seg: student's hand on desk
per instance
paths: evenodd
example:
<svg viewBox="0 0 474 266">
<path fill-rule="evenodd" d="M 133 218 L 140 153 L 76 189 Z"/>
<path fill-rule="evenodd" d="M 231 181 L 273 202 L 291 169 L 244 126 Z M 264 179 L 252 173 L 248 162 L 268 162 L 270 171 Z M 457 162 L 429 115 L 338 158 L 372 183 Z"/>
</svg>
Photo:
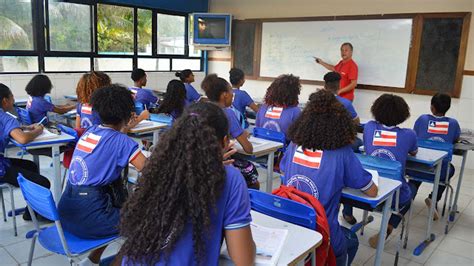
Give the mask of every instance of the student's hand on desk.
<svg viewBox="0 0 474 266">
<path fill-rule="evenodd" d="M 223 156 L 223 164 L 226 165 L 231 165 L 234 161 L 233 159 L 229 159 L 231 156 L 237 152 L 237 149 L 233 146 L 235 145 L 235 141 L 233 140 L 232 139 L 229 143 L 228 147 L 227 147 L 226 151 Z"/>
</svg>

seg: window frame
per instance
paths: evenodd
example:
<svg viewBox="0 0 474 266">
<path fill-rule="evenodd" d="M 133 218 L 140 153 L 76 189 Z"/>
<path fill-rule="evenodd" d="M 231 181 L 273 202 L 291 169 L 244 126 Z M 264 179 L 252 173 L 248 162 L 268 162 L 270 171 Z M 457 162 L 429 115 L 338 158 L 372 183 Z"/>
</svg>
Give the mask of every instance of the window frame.
<svg viewBox="0 0 474 266">
<path fill-rule="evenodd" d="M 45 66 L 45 58 L 50 57 L 63 57 L 88 58 L 90 62 L 90 71 L 95 70 L 95 58 L 123 58 L 132 59 L 132 69 L 124 71 L 105 71 L 107 72 L 122 73 L 130 72 L 138 66 L 138 61 L 140 58 L 149 59 L 169 59 L 169 71 L 159 70 L 150 70 L 146 72 L 173 72 L 173 59 L 200 59 L 200 68 L 199 72 L 205 71 L 204 62 L 206 60 L 203 52 L 200 57 L 189 55 L 189 13 L 177 12 L 133 5 L 119 4 L 101 3 L 101 1 L 79 0 L 68 0 L 69 3 L 85 5 L 90 6 L 90 14 L 91 26 L 90 30 L 91 36 L 91 52 L 63 51 L 51 51 L 50 40 L 49 4 L 53 0 L 31 0 L 32 9 L 33 37 L 33 50 L 0 50 L 0 56 L 32 56 L 37 57 L 38 63 L 38 70 L 35 72 L 1 72 L 0 75 L 7 74 L 68 73 L 85 73 L 82 71 L 46 71 Z M 133 37 L 134 41 L 133 54 L 128 55 L 112 54 L 98 54 L 98 48 L 97 27 L 98 19 L 97 14 L 98 4 L 133 8 L 134 16 L 134 30 Z M 184 31 L 184 54 L 180 55 L 174 54 L 158 54 L 157 14 L 173 15 L 184 17 L 185 28 Z M 152 12 L 152 51 L 151 55 L 138 54 L 138 9 L 148 10 Z"/>
</svg>

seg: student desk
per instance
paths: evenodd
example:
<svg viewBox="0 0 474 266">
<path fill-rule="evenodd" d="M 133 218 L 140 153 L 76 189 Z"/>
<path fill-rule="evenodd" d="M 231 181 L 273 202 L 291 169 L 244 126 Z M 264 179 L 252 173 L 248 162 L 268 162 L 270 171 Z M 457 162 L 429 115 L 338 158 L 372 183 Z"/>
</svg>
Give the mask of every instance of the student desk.
<svg viewBox="0 0 474 266">
<path fill-rule="evenodd" d="M 15 98 L 15 104 L 18 108 L 19 107 L 25 108 L 27 104 L 28 98 L 28 97 L 24 98 Z"/>
<path fill-rule="evenodd" d="M 468 152 L 474 150 L 474 136 L 470 135 L 471 136 L 461 134 L 460 138 L 461 142 L 455 144 L 454 149 L 454 154 L 462 156 L 462 160 L 461 167 L 459 175 L 459 178 L 456 190 L 455 195 L 453 206 L 449 215 L 451 220 L 454 221 L 457 211 L 457 207 L 458 209 L 457 203 L 459 196 L 460 191 L 463 178 L 464 171 Z"/>
<path fill-rule="evenodd" d="M 145 126 L 138 126 L 134 128 L 130 129 L 128 133 L 133 135 L 140 136 L 146 134 L 153 133 L 153 143 L 155 146 L 158 142 L 159 132 L 159 130 L 165 128 L 169 126 L 168 124 L 158 122 L 147 120 L 146 120 L 149 125 Z"/>
<path fill-rule="evenodd" d="M 322 235 L 316 231 L 307 228 L 283 221 L 261 213 L 251 210 L 252 221 L 257 224 L 265 227 L 288 230 L 288 234 L 278 261 L 278 265 L 295 265 L 306 258 L 312 252 L 314 257 L 315 249 L 322 243 Z M 218 265 L 233 265 L 230 260 L 221 257 Z"/>
<path fill-rule="evenodd" d="M 401 186 L 401 182 L 396 180 L 391 179 L 380 176 L 379 179 L 378 193 L 377 197 L 369 197 L 362 192 L 358 189 L 344 188 L 342 192 L 342 198 L 350 201 L 354 201 L 360 203 L 370 206 L 371 209 L 375 209 L 379 206 L 383 206 L 382 217 L 380 228 L 380 232 L 376 251 L 375 264 L 377 266 L 381 265 L 385 241 L 387 227 L 391 212 L 391 207 L 392 199 L 397 191 Z"/>
<path fill-rule="evenodd" d="M 73 101 L 77 101 L 78 97 L 77 99 L 77 95 L 73 94 L 75 95 L 64 95 L 64 97 L 65 99 Z"/>
<path fill-rule="evenodd" d="M 436 199 L 437 197 L 440 178 L 441 168 L 443 159 L 447 156 L 447 152 L 429 149 L 420 147 L 417 152 L 416 156 L 408 156 L 407 161 L 406 168 L 412 170 L 421 171 L 429 173 L 433 173 L 434 170 L 435 176 L 433 186 L 432 198 Z M 435 239 L 435 235 L 431 233 L 431 229 L 433 220 L 434 209 L 436 204 L 432 204 L 430 210 L 429 209 L 428 223 L 425 240 L 416 247 L 414 251 L 414 255 L 420 255 L 427 246 Z"/>
<path fill-rule="evenodd" d="M 61 178 L 61 173 L 60 150 L 60 146 L 64 146 L 70 142 L 75 141 L 74 137 L 63 132 L 55 138 L 46 139 L 42 140 L 35 140 L 27 144 L 21 144 L 12 139 L 11 142 L 16 146 L 22 148 L 31 149 L 48 148 L 52 148 L 52 154 L 54 173 L 54 178 L 52 186 L 53 196 L 56 204 L 58 204 L 62 193 Z"/>
<path fill-rule="evenodd" d="M 272 141 L 254 137 L 252 135 L 249 139 L 253 146 L 253 153 L 251 154 L 244 152 L 242 147 L 237 141 L 235 146 L 239 154 L 250 155 L 256 157 L 260 157 L 268 155 L 267 166 L 267 176 L 265 192 L 271 193 L 272 189 L 272 184 L 274 165 L 274 160 L 275 152 L 279 149 L 283 147 L 282 143 Z"/>
</svg>

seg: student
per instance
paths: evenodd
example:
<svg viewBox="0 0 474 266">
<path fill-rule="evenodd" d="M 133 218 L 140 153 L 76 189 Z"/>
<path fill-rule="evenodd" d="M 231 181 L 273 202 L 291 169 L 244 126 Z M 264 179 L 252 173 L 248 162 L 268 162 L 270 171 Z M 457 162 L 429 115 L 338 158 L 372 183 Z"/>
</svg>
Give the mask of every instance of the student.
<svg viewBox="0 0 474 266">
<path fill-rule="evenodd" d="M 402 185 L 400 190 L 399 207 L 400 212 L 403 216 L 409 209 L 414 189 L 413 185 L 409 185 L 404 178 L 406 161 L 409 154 L 416 155 L 417 151 L 417 139 L 416 134 L 412 129 L 401 128 L 397 126 L 405 121 L 410 115 L 409 107 L 402 97 L 390 94 L 383 94 L 372 104 L 371 111 L 375 120 L 367 123 L 364 128 L 364 135 L 363 139 L 365 150 L 368 155 L 389 159 L 395 161 L 399 161 L 402 165 L 402 178 L 401 176 Z M 388 224 L 387 233 L 387 238 L 395 227 L 396 229 L 401 220 L 400 216 L 392 214 Z M 355 220 L 352 214 L 352 208 L 344 206 L 343 213 L 345 221 Z M 369 243 L 371 247 L 376 248 L 378 240 L 378 234 L 369 238 Z"/>
<path fill-rule="evenodd" d="M 341 77 L 339 73 L 335 72 L 328 72 L 324 77 L 325 85 L 324 83 L 324 88 L 334 94 L 336 98 L 346 109 L 350 113 L 354 126 L 357 127 L 360 125 L 360 119 L 351 101 L 338 95 L 337 94 L 339 90 Z M 359 153 L 359 147 L 363 145 L 362 140 L 356 137 L 352 145 L 354 152 Z"/>
<path fill-rule="evenodd" d="M 301 86 L 299 77 L 294 76 L 290 74 L 291 75 L 282 75 L 272 82 L 266 93 L 263 105 L 259 109 L 256 119 L 256 127 L 261 127 L 283 133 L 286 135 L 289 127 L 299 116 L 301 112 L 300 108 L 298 106 L 298 97 L 300 93 Z"/>
<path fill-rule="evenodd" d="M 349 114 L 338 101 L 333 94 L 323 89 L 310 95 L 309 101 L 302 113 L 288 130 L 288 136 L 291 142 L 286 151 L 280 164 L 280 168 L 284 177 L 283 183 L 288 186 L 293 186 L 302 191 L 311 194 L 322 203 L 326 212 L 330 229 L 330 241 L 336 257 L 337 265 L 350 265 L 354 258 L 358 248 L 358 240 L 356 234 L 346 228 L 339 225 L 338 220 L 339 204 L 343 188 L 348 187 L 359 189 L 372 198 L 377 195 L 378 189 L 372 180 L 371 174 L 364 170 L 360 162 L 351 150 L 351 144 L 356 134 L 355 129 L 346 125 L 352 122 Z"/>
<path fill-rule="evenodd" d="M 94 91 L 100 88 L 111 85 L 111 80 L 109 76 L 103 72 L 92 71 L 92 72 L 84 74 L 79 81 L 76 88 L 76 92 L 78 99 L 76 121 L 75 128 L 88 128 L 94 125 L 100 125 L 100 118 L 97 112 L 92 110 L 91 100 L 91 96 Z"/>
<path fill-rule="evenodd" d="M 189 69 L 185 69 L 185 70 L 178 72 L 175 73 L 175 76 L 179 78 L 184 84 L 186 89 L 186 105 L 199 101 L 202 97 L 191 84 L 191 83 L 195 81 L 193 72 Z"/>
<path fill-rule="evenodd" d="M 244 128 L 248 128 L 249 125 L 245 113 L 246 107 L 250 107 L 253 111 L 257 113 L 259 108 L 252 99 L 247 92 L 240 89 L 245 82 L 245 77 L 244 72 L 240 69 L 236 68 L 232 68 L 229 72 L 229 79 L 231 84 L 232 84 L 234 96 L 233 103 L 233 107 L 238 111 L 239 111 L 244 120 Z"/>
<path fill-rule="evenodd" d="M 182 114 L 184 109 L 186 98 L 186 90 L 184 85 L 182 81 L 176 80 L 172 80 L 168 83 L 166 93 L 163 98 L 155 112 L 158 113 L 163 113 L 171 116 L 175 121 Z"/>
<path fill-rule="evenodd" d="M 51 93 L 52 85 L 51 81 L 47 76 L 42 74 L 38 74 L 32 78 L 26 86 L 26 93 L 30 96 L 27 102 L 27 109 L 29 112 L 33 123 L 37 123 L 41 121 L 45 117 L 47 117 L 47 112 L 53 112 L 59 114 L 63 114 L 75 108 L 75 105 L 55 105 L 45 99 L 45 95 Z"/>
<path fill-rule="evenodd" d="M 120 234 L 126 239 L 119 253 L 124 256 L 121 265 L 218 265 L 222 240 L 225 239 L 230 256 L 236 265 L 253 265 L 255 257 L 255 245 L 253 241 L 250 226 L 251 219 L 249 198 L 247 188 L 239 171 L 231 166 L 224 166 L 222 162 L 223 151 L 229 146 L 228 129 L 229 125 L 225 113 L 215 104 L 202 102 L 191 105 L 188 109 L 161 138 L 138 182 L 138 188 L 130 197 L 124 207 L 121 215 Z M 192 164 L 183 163 L 192 160 Z M 156 203 L 161 203 L 158 209 Z"/>
<path fill-rule="evenodd" d="M 129 88 L 132 92 L 134 96 L 136 102 L 142 103 L 145 107 L 147 109 L 154 105 L 158 103 L 158 98 L 155 96 L 151 90 L 142 88 L 146 86 L 147 82 L 147 76 L 144 70 L 139 68 L 137 68 L 133 70 L 131 74 L 131 78 L 134 82 L 134 86 L 130 88 Z"/>
<path fill-rule="evenodd" d="M 432 114 L 421 115 L 415 122 L 414 129 L 419 139 L 427 139 L 440 142 L 455 143 L 459 139 L 460 133 L 460 127 L 458 122 L 456 119 L 445 116 L 451 105 L 451 98 L 449 95 L 442 93 L 436 93 L 431 100 L 431 107 L 430 107 Z M 450 164 L 450 168 L 449 179 L 451 179 L 455 171 L 454 165 L 447 161 L 443 161 L 441 172 L 441 180 L 445 181 L 446 179 L 448 163 Z M 439 186 L 436 203 L 441 199 L 446 186 Z M 424 200 L 429 209 L 432 203 L 432 193 L 430 193 L 429 197 Z M 410 180 L 410 183 L 415 184 L 417 191 L 422 182 Z M 439 214 L 435 208 L 434 220 L 439 220 Z"/>
<path fill-rule="evenodd" d="M 102 124 L 90 127 L 82 136 L 76 145 L 69 171 L 68 183 L 59 203 L 58 209 L 62 225 L 67 231 L 81 238 L 103 238 L 118 235 L 119 214 L 120 210 L 112 201 L 112 196 L 107 192 L 113 182 L 119 180 L 122 171 L 130 162 L 139 172 L 143 168 L 146 159 L 140 150 L 137 143 L 120 131 L 130 120 L 134 108 L 134 104 L 131 92 L 121 85 L 112 85 L 97 90 L 92 94 L 91 101 L 94 110 L 99 114 Z M 99 263 L 100 257 L 105 247 L 92 251 L 88 258 L 82 260 L 81 265 L 91 265 L 91 263 Z"/>
<path fill-rule="evenodd" d="M 225 80 L 219 77 L 215 74 L 209 74 L 202 82 L 201 86 L 205 92 L 208 99 L 213 102 L 220 106 L 225 112 L 229 121 L 229 129 L 230 135 L 234 138 L 240 143 L 242 147 L 245 152 L 251 154 L 253 151 L 253 147 L 249 140 L 249 133 L 243 129 L 240 125 L 236 116 L 234 112 L 230 107 L 232 103 L 233 94 L 232 89 L 229 83 Z"/>
<path fill-rule="evenodd" d="M 32 141 L 43 132 L 43 126 L 39 124 L 35 124 L 28 126 L 21 126 L 19 122 L 14 115 L 10 113 L 14 111 L 14 97 L 10 89 L 5 85 L 0 82 L 0 100 L 1 104 L 0 115 L 0 150 L 2 151 L 0 154 L 0 181 L 5 182 L 19 188 L 17 179 L 19 172 L 27 179 L 33 182 L 49 189 L 50 187 L 50 183 L 47 178 L 39 174 L 39 170 L 37 165 L 31 161 L 20 159 L 4 157 L 3 151 L 4 151 L 11 139 L 13 139 L 22 144 L 28 143 Z M 26 210 L 23 215 L 24 220 L 31 220 L 30 213 Z"/>
</svg>

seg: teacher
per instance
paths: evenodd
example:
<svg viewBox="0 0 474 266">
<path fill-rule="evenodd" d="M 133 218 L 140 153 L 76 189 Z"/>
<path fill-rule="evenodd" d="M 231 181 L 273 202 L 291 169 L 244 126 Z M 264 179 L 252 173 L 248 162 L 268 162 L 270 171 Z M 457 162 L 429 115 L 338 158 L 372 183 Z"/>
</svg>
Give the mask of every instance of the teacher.
<svg viewBox="0 0 474 266">
<path fill-rule="evenodd" d="M 356 63 L 352 59 L 353 47 L 351 43 L 347 42 L 342 44 L 340 49 L 341 53 L 342 60 L 336 65 L 332 65 L 325 62 L 319 58 L 315 58 L 315 61 L 323 66 L 330 71 L 334 71 L 339 73 L 341 77 L 340 84 L 340 88 L 338 91 L 338 95 L 351 101 L 355 100 L 354 99 L 354 91 L 357 84 L 358 74 L 358 67 Z"/>
</svg>

